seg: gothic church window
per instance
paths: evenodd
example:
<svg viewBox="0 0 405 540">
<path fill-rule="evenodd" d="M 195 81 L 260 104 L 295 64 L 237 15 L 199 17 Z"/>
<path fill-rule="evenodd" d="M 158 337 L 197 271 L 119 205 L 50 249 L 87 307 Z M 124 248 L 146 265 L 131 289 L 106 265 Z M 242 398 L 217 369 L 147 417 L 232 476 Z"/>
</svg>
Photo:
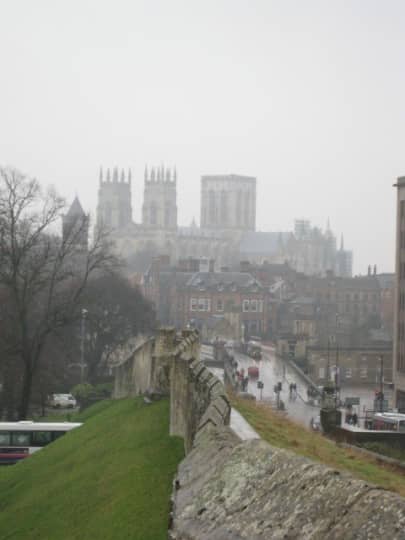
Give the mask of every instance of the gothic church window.
<svg viewBox="0 0 405 540">
<path fill-rule="evenodd" d="M 220 220 L 223 225 L 226 225 L 228 221 L 228 215 L 227 198 L 227 194 L 225 190 L 221 190 L 221 213 Z"/>
<path fill-rule="evenodd" d="M 209 194 L 209 224 L 212 225 L 216 224 L 217 220 L 216 209 L 216 204 L 215 191 L 210 189 Z"/>
<path fill-rule="evenodd" d="M 157 208 L 155 203 L 153 201 L 150 206 L 150 224 L 153 225 L 157 225 Z"/>
</svg>

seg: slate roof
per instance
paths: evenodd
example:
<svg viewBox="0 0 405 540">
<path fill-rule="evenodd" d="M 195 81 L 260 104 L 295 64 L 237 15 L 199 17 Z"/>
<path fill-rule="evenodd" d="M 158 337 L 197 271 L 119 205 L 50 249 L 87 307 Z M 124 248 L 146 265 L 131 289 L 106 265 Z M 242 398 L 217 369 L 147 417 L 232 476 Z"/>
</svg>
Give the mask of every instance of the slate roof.
<svg viewBox="0 0 405 540">
<path fill-rule="evenodd" d="M 86 215 L 83 209 L 77 196 L 76 196 L 69 209 L 66 215 L 66 217 L 71 218 L 73 217 L 84 216 Z"/>
<path fill-rule="evenodd" d="M 280 237 L 285 244 L 291 236 L 292 232 L 245 232 L 242 236 L 240 243 L 240 252 L 243 254 L 275 254 L 279 249 L 279 243 Z"/>
<path fill-rule="evenodd" d="M 195 288 L 199 288 L 203 287 L 206 288 L 223 286 L 225 288 L 233 286 L 240 288 L 250 288 L 256 286 L 260 288 L 264 286 L 249 273 L 245 272 L 198 272 L 193 274 L 187 283 L 187 287 Z"/>
</svg>

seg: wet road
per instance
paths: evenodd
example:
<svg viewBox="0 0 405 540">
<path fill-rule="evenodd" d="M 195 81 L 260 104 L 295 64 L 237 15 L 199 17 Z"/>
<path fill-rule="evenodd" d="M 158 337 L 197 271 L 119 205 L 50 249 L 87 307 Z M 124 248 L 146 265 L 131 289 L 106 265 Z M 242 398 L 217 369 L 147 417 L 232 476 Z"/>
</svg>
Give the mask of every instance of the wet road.
<svg viewBox="0 0 405 540">
<path fill-rule="evenodd" d="M 284 402 L 287 414 L 290 418 L 308 427 L 311 419 L 319 414 L 320 407 L 312 405 L 307 402 L 307 390 L 310 384 L 288 363 L 277 357 L 273 348 L 263 347 L 261 360 L 255 360 L 246 355 L 233 350 L 232 354 L 238 363 L 238 370 L 244 369 L 246 375 L 248 367 L 256 365 L 259 369 L 259 379 L 249 379 L 247 391 L 255 396 L 258 401 L 262 399 L 276 405 L 276 395 L 273 387 L 279 382 L 283 383 L 280 398 Z M 347 397 L 360 397 L 360 406 L 355 408 L 359 416 L 363 416 L 363 410 L 373 408 L 374 393 L 378 385 L 362 386 L 343 385 L 340 392 L 342 402 Z M 290 398 L 289 383 L 295 383 L 297 387 L 297 396 Z M 202 357 L 212 355 L 212 347 L 203 346 Z M 385 396 L 389 401 L 389 405 L 392 406 L 392 391 L 384 387 Z M 223 379 L 223 369 L 211 368 L 219 378 Z M 262 392 L 257 387 L 258 380 L 262 381 L 264 385 Z"/>
<path fill-rule="evenodd" d="M 243 354 L 234 351 L 234 356 L 238 364 L 238 370 L 244 369 L 246 374 L 249 366 L 257 366 L 259 370 L 259 380 L 264 383 L 262 394 L 257 387 L 257 380 L 249 379 L 248 391 L 256 396 L 257 400 L 263 399 L 275 403 L 276 394 L 274 392 L 274 387 L 278 382 L 282 382 L 282 391 L 280 397 L 284 403 L 289 417 L 307 426 L 309 425 L 311 418 L 319 414 L 319 407 L 307 404 L 307 391 L 309 384 L 288 362 L 276 357 L 274 349 L 263 347 L 262 359 L 257 361 Z M 356 411 L 359 416 L 363 415 L 365 410 L 373 409 L 373 402 L 378 385 L 358 386 L 347 385 L 343 383 L 340 392 L 342 402 L 347 397 L 360 397 L 360 406 L 356 406 Z M 289 383 L 295 383 L 297 387 L 297 397 L 290 398 Z M 384 392 L 390 407 L 392 404 L 392 391 L 385 387 Z"/>
<path fill-rule="evenodd" d="M 319 407 L 311 405 L 307 403 L 307 392 L 308 384 L 304 378 L 298 373 L 287 363 L 276 357 L 274 350 L 269 348 L 263 348 L 262 356 L 262 360 L 255 360 L 243 354 L 236 351 L 233 352 L 235 360 L 238 362 L 238 370 L 244 369 L 246 375 L 248 367 L 256 365 L 259 369 L 259 379 L 249 379 L 248 387 L 247 391 L 256 396 L 257 401 L 261 399 L 276 404 L 276 395 L 274 392 L 274 387 L 278 382 L 282 382 L 282 390 L 280 394 L 280 398 L 284 403 L 287 415 L 293 419 L 309 427 L 311 418 L 319 415 Z M 297 395 L 290 397 L 289 386 L 291 382 L 297 385 Z M 262 391 L 257 388 L 257 380 L 263 382 L 264 386 Z"/>
</svg>

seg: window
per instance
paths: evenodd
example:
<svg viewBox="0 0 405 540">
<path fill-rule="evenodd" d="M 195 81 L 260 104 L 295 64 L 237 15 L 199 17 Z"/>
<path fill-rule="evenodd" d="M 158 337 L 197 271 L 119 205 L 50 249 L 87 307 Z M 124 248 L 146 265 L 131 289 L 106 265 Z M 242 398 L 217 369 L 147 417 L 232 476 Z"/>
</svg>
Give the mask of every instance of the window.
<svg viewBox="0 0 405 540">
<path fill-rule="evenodd" d="M 198 298 L 198 311 L 210 311 L 210 299 L 206 298 Z"/>
<path fill-rule="evenodd" d="M 190 310 L 193 311 L 197 311 L 197 299 L 195 298 L 191 298 L 190 301 Z"/>
<path fill-rule="evenodd" d="M 243 300 L 243 312 L 248 312 L 249 310 L 249 300 Z"/>
<path fill-rule="evenodd" d="M 367 367 L 361 367 L 359 371 L 360 378 L 365 379 L 367 378 Z"/>
<path fill-rule="evenodd" d="M 0 446 L 4 445 L 5 446 L 11 445 L 10 444 L 10 432 L 0 432 Z"/>
<path fill-rule="evenodd" d="M 352 378 L 352 369 L 350 368 L 346 368 L 345 371 L 345 375 L 346 379 L 348 379 Z"/>
<path fill-rule="evenodd" d="M 257 304 L 257 300 L 251 300 L 250 303 L 250 311 L 255 312 L 257 312 L 258 311 L 257 306 L 258 308 Z"/>
<path fill-rule="evenodd" d="M 22 446 L 20 445 L 29 446 L 30 444 L 30 432 L 12 432 L 11 435 L 11 444 L 14 446 Z"/>
<path fill-rule="evenodd" d="M 324 379 L 325 377 L 325 368 L 323 367 L 319 367 L 319 379 Z"/>
<path fill-rule="evenodd" d="M 46 445 L 52 441 L 52 432 L 48 431 L 35 431 L 33 432 L 32 433 L 32 444 L 35 446 L 42 446 Z"/>
<path fill-rule="evenodd" d="M 263 311 L 263 300 L 259 300 L 258 303 L 258 310 L 261 314 Z"/>
<path fill-rule="evenodd" d="M 221 311 L 221 313 L 224 309 L 223 300 L 221 299 L 217 299 L 217 305 L 216 307 L 217 311 Z"/>
</svg>

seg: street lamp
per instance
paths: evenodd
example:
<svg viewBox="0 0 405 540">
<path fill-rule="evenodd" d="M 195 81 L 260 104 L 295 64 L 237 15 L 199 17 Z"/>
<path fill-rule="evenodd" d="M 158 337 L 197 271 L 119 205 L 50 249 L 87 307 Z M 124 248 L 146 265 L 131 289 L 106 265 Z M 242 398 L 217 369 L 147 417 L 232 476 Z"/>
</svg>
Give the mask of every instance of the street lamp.
<svg viewBox="0 0 405 540">
<path fill-rule="evenodd" d="M 87 309 L 83 308 L 81 311 L 81 336 L 80 359 L 80 381 L 82 385 L 84 382 L 84 373 L 86 365 L 85 362 L 85 322 L 88 311 Z"/>
<path fill-rule="evenodd" d="M 380 396 L 379 394 L 380 402 L 380 412 L 383 412 L 384 406 L 384 401 L 383 382 L 384 379 L 383 374 L 383 357 L 381 354 L 380 359 Z"/>
<path fill-rule="evenodd" d="M 335 407 L 336 409 L 338 405 L 340 400 L 340 391 L 339 384 L 340 386 L 339 369 L 339 354 L 338 333 L 339 319 L 339 315 L 340 314 L 336 313 L 336 362 L 335 383 Z"/>
</svg>

